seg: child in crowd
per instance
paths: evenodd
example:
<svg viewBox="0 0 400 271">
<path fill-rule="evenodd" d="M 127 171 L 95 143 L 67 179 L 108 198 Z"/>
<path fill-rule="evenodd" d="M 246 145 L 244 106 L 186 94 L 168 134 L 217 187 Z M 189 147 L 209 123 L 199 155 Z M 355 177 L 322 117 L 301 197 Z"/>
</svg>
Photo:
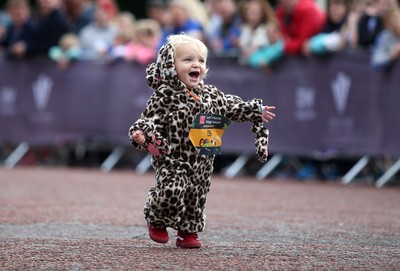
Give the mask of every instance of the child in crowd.
<svg viewBox="0 0 400 271">
<path fill-rule="evenodd" d="M 393 7 L 384 12 L 383 17 L 383 25 L 384 27 L 381 33 L 377 36 L 377 41 L 373 49 L 371 60 L 371 64 L 373 68 L 380 69 L 389 67 L 392 62 L 400 57 L 400 11 L 398 7 Z"/>
<path fill-rule="evenodd" d="M 135 29 L 135 33 L 132 41 L 126 46 L 125 53 L 125 60 L 129 61 L 133 61 L 142 64 L 148 64 L 156 58 L 157 52 L 160 36 L 160 28 L 158 22 L 154 20 L 150 19 L 142 19 L 137 21 Z"/>
<path fill-rule="evenodd" d="M 118 33 L 126 37 L 126 39 L 130 41 L 133 38 L 135 30 L 136 24 L 136 19 L 134 15 L 130 12 L 128 11 L 124 11 L 119 13 L 115 20 L 117 28 Z"/>
<path fill-rule="evenodd" d="M 129 128 L 129 137 L 133 146 L 141 150 L 148 150 L 152 155 L 152 165 L 155 169 L 156 182 L 154 187 L 150 189 L 148 200 L 144 208 L 145 219 L 147 223 L 150 237 L 153 241 L 160 243 L 167 243 L 169 238 L 166 228 L 170 227 L 178 231 L 177 235 L 176 246 L 183 248 L 197 248 L 202 247 L 197 234 L 203 231 L 205 224 L 205 216 L 204 212 L 207 195 L 210 189 L 210 181 L 213 168 L 214 155 L 219 154 L 222 133 L 231 121 L 248 121 L 253 123 L 252 130 L 256 137 L 255 141 L 257 157 L 262 161 L 267 161 L 268 130 L 263 127 L 263 121 L 271 120 L 276 116 L 271 112 L 275 106 L 264 106 L 261 99 L 255 99 L 245 102 L 238 96 L 225 94 L 212 85 L 205 85 L 203 81 L 208 70 L 206 65 L 207 55 L 207 47 L 199 40 L 184 34 L 169 36 L 166 42 L 159 51 L 157 61 L 147 66 L 147 82 L 154 90 L 144 111 L 136 122 Z M 206 140 L 212 144 L 205 146 L 200 143 Z"/>
<path fill-rule="evenodd" d="M 71 61 L 75 60 L 80 58 L 82 52 L 80 47 L 79 38 L 76 34 L 71 33 L 67 33 L 62 36 L 59 42 L 59 46 L 52 46 L 49 51 L 49 56 L 52 60 L 56 61 L 60 69 L 64 70 L 68 67 Z"/>
<path fill-rule="evenodd" d="M 132 42 L 135 34 L 136 24 L 136 20 L 133 14 L 127 11 L 123 11 L 125 12 L 120 12 L 117 16 L 115 20 L 115 24 L 117 31 L 112 44 L 111 44 L 107 50 L 103 55 L 103 59 L 109 64 L 116 60 L 124 60 L 126 57 L 128 45 Z"/>
</svg>

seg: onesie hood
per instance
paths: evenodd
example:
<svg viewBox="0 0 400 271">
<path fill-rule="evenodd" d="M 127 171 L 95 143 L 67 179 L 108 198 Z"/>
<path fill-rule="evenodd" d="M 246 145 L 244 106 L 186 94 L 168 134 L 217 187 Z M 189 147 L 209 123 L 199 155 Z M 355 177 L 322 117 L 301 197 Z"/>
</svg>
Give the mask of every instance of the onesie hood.
<svg viewBox="0 0 400 271">
<path fill-rule="evenodd" d="M 146 77 L 147 83 L 151 88 L 156 89 L 162 84 L 166 84 L 170 86 L 175 89 L 186 89 L 186 85 L 178 79 L 176 68 L 174 63 L 175 61 L 174 48 L 171 43 L 167 42 L 159 50 L 156 62 L 149 64 L 146 69 Z"/>
</svg>

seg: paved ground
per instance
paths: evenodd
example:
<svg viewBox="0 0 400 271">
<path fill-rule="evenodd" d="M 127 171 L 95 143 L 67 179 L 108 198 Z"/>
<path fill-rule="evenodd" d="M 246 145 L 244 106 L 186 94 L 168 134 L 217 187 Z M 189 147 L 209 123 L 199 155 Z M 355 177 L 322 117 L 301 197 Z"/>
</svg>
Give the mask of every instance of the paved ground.
<svg viewBox="0 0 400 271">
<path fill-rule="evenodd" d="M 377 189 L 371 185 L 352 185 L 344 187 L 339 184 L 311 181 L 304 183 L 291 180 L 270 180 L 260 181 L 250 178 L 227 180 L 215 175 L 207 206 L 207 229 L 200 235 L 203 245 L 201 249 L 183 250 L 174 246 L 174 232 L 170 231 L 171 241 L 165 245 L 153 243 L 147 236 L 142 210 L 149 189 L 153 182 L 153 175 L 138 175 L 131 171 L 120 171 L 105 173 L 96 170 L 33 168 L 26 167 L 9 170 L 0 167 L 0 270 L 400 270 L 400 188 L 396 187 Z"/>
</svg>

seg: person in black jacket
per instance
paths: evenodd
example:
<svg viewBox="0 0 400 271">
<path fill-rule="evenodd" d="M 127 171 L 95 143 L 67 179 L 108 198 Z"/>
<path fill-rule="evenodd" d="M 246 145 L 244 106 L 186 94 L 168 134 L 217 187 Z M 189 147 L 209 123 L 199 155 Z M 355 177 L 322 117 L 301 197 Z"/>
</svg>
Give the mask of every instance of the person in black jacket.
<svg viewBox="0 0 400 271">
<path fill-rule="evenodd" d="M 47 55 L 49 49 L 53 46 L 57 45 L 62 35 L 69 32 L 69 26 L 67 18 L 60 8 L 61 5 L 60 0 L 38 0 L 38 16 L 34 22 L 34 28 L 32 33 L 27 41 L 21 41 L 14 45 L 14 49 L 16 54 L 21 57 L 24 56 L 29 56 Z"/>
<path fill-rule="evenodd" d="M 6 5 L 8 13 L 11 19 L 11 23 L 6 27 L 5 32 L 0 41 L 0 55 L 6 58 L 14 58 L 18 56 L 16 48 L 15 44 L 22 43 L 27 43 L 33 31 L 33 24 L 31 20 L 31 13 L 29 4 L 27 0 L 9 0 Z"/>
</svg>

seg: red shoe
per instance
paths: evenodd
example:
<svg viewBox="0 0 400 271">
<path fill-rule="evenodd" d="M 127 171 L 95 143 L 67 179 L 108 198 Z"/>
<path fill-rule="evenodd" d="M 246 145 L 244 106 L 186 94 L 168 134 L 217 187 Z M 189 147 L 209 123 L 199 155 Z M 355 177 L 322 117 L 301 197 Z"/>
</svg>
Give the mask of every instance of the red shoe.
<svg viewBox="0 0 400 271">
<path fill-rule="evenodd" d="M 186 234 L 181 231 L 178 231 L 177 235 L 176 246 L 182 248 L 200 248 L 201 246 L 201 244 L 199 240 L 198 241 L 198 237 L 197 233 L 188 233 Z"/>
<path fill-rule="evenodd" d="M 155 228 L 148 225 L 149 237 L 154 241 L 158 243 L 167 243 L 169 238 L 166 228 Z"/>
</svg>

